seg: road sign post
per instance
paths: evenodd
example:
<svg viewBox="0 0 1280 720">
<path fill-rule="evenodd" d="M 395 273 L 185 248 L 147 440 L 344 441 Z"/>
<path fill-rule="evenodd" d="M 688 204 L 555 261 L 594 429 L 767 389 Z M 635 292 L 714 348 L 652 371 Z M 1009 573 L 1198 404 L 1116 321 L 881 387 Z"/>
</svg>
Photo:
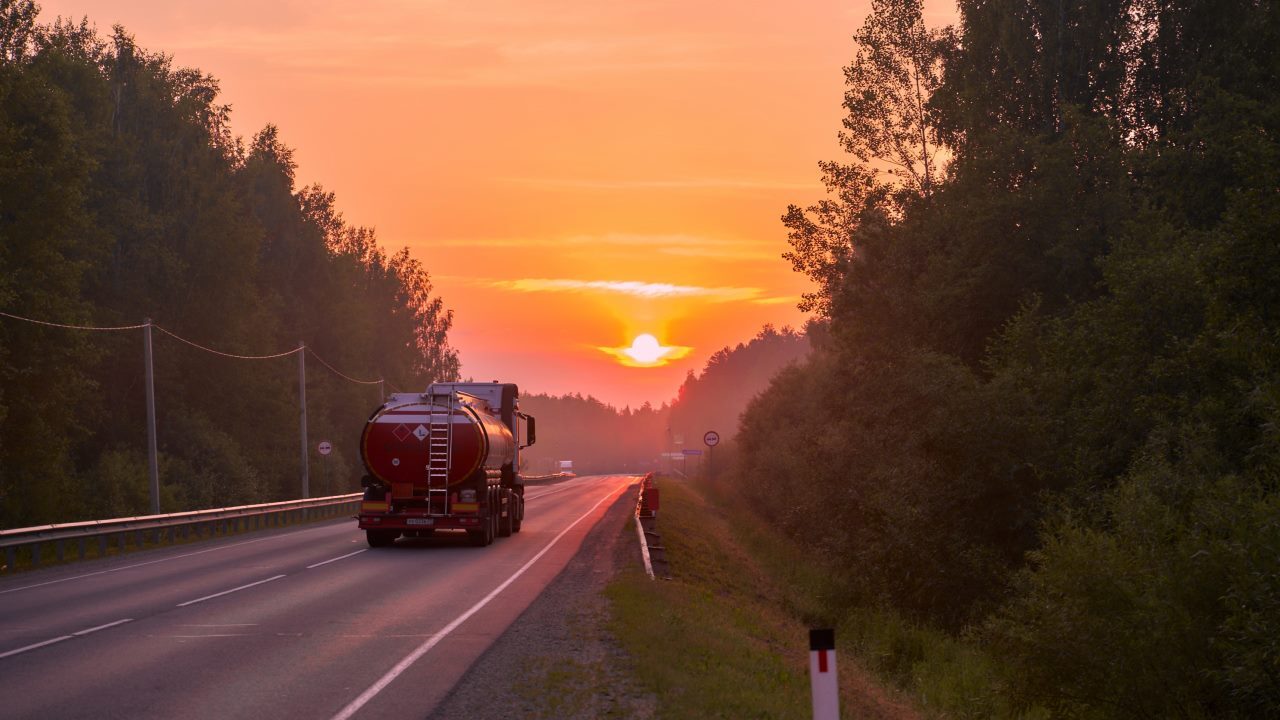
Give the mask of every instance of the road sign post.
<svg viewBox="0 0 1280 720">
<path fill-rule="evenodd" d="M 320 441 L 317 446 L 317 451 L 321 457 L 320 462 L 320 481 L 323 494 L 327 494 L 330 490 L 332 483 L 330 464 L 328 458 L 333 449 L 331 443 L 327 441 Z"/>
<path fill-rule="evenodd" d="M 720 443 L 720 436 L 716 431 L 712 430 L 705 433 L 703 439 L 705 444 L 708 448 L 708 460 L 707 467 L 709 480 L 714 480 L 714 466 L 713 462 L 714 456 L 714 447 Z"/>
</svg>

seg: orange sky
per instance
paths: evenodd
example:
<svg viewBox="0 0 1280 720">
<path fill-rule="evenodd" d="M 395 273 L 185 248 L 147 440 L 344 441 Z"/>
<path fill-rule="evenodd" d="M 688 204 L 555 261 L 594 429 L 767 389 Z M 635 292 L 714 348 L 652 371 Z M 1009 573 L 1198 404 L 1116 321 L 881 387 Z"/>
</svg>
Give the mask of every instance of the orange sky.
<svg viewBox="0 0 1280 720">
<path fill-rule="evenodd" d="M 710 353 L 752 337 L 764 323 L 803 325 L 794 303 L 810 284 L 779 257 L 788 247 L 779 218 L 788 203 L 808 204 L 823 195 L 815 163 L 836 157 L 845 64 L 853 57 L 850 36 L 868 12 L 869 2 L 795 1 L 381 0 L 354 3 L 325 0 L 226 0 L 217 3 L 162 0 L 43 0 L 41 19 L 87 15 L 105 36 L 119 22 L 147 49 L 172 54 L 176 65 L 197 67 L 221 80 L 222 101 L 233 104 L 233 129 L 247 138 L 270 121 L 296 151 L 299 184 L 319 183 L 334 193 L 349 223 L 374 226 L 384 247 L 408 247 L 424 263 L 456 321 L 450 340 L 460 352 L 465 377 L 519 382 L 525 391 L 590 394 L 618 406 L 671 400 L 688 370 L 701 370 Z M 667 344 L 693 350 L 663 367 L 628 367 L 601 347 L 624 347 L 646 331 Z M 929 3 L 950 13 L 951 3 Z"/>
</svg>

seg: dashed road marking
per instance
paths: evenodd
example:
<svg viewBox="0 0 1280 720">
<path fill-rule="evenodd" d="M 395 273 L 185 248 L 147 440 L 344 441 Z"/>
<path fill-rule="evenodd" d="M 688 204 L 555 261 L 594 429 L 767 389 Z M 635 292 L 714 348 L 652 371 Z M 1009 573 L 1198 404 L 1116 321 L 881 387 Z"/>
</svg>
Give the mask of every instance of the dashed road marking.
<svg viewBox="0 0 1280 720">
<path fill-rule="evenodd" d="M 192 600 L 177 604 L 176 607 L 184 607 L 212 599 L 236 592 L 286 577 L 286 573 L 275 576 L 233 588 Z"/>
</svg>

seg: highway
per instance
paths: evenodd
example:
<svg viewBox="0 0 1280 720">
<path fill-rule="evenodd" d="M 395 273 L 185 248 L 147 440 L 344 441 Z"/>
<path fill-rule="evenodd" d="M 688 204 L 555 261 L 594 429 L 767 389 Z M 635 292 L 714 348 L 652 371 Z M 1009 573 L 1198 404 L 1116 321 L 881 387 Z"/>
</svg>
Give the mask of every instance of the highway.
<svg viewBox="0 0 1280 720">
<path fill-rule="evenodd" d="M 567 563 L 613 501 L 639 478 L 631 476 L 592 476 L 527 489 L 523 531 L 484 548 L 469 547 L 464 535 L 401 540 L 391 548 L 369 549 L 354 519 L 258 533 L 31 572 L 0 580 L 0 718 L 423 717 L 465 676 L 466 669 L 518 616 Z"/>
</svg>

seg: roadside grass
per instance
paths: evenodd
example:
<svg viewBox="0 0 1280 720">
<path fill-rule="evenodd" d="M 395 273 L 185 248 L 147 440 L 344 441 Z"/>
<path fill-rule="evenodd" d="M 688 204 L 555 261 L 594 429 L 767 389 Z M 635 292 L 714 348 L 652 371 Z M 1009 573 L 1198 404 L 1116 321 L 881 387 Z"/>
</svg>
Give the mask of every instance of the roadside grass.
<svg viewBox="0 0 1280 720">
<path fill-rule="evenodd" d="M 606 590 L 612 607 L 612 630 L 632 659 L 637 680 L 657 696 L 660 718 L 808 718 L 812 716 L 808 669 L 808 626 L 804 620 L 814 607 L 810 593 L 792 582 L 813 589 L 815 580 L 801 563 L 790 564 L 784 574 L 776 562 L 763 560 L 739 538 L 735 526 L 742 519 L 730 516 L 722 505 L 708 501 L 707 488 L 668 478 L 659 484 L 662 495 L 658 526 L 675 579 L 652 582 L 638 567 L 622 571 Z M 840 656 L 842 711 L 846 717 L 918 718 L 907 705 L 868 683 L 851 659 Z"/>
<path fill-rule="evenodd" d="M 982 648 L 980 639 L 966 635 L 959 637 L 912 621 L 889 609 L 858 607 L 848 599 L 857 594 L 848 584 L 848 575 L 824 559 L 805 552 L 754 513 L 740 497 L 722 485 L 710 484 L 705 492 L 732 517 L 735 536 L 762 565 L 768 574 L 790 591 L 783 597 L 787 607 L 809 625 L 835 627 L 840 658 L 852 656 L 882 682 L 906 694 L 926 716 L 966 719 L 1017 720 L 1039 720 L 1050 715 L 1040 708 L 1020 708 L 1008 697 L 998 661 Z"/>
<path fill-rule="evenodd" d="M 657 696 L 660 718 L 740 717 L 811 718 L 807 633 L 809 627 L 835 627 L 841 688 L 841 715 L 847 718 L 904 718 L 927 717 L 1039 720 L 1049 715 L 1038 709 L 1018 709 L 1004 693 L 999 664 L 974 638 L 955 636 L 915 624 L 888 610 L 849 607 L 850 589 L 841 585 L 843 573 L 792 543 L 732 493 L 714 484 L 662 478 L 658 527 L 675 579 L 651 582 L 641 569 L 623 571 L 609 587 L 613 631 L 635 663 L 636 678 Z"/>
</svg>

